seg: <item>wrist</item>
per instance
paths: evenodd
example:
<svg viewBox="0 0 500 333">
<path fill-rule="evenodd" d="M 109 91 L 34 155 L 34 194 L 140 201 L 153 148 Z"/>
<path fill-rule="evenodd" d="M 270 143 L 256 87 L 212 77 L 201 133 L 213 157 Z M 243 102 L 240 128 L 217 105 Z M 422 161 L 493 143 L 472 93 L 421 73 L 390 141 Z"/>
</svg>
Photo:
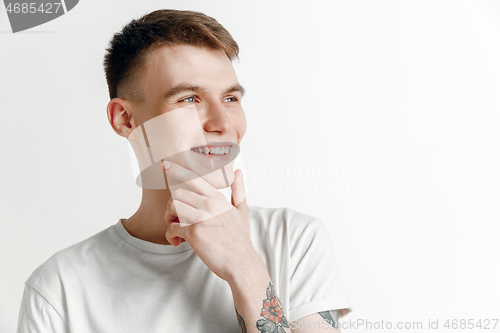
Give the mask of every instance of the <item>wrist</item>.
<svg viewBox="0 0 500 333">
<path fill-rule="evenodd" d="M 236 275 L 228 282 L 230 286 L 233 297 L 235 307 L 240 314 L 247 320 L 255 322 L 259 319 L 259 315 L 262 309 L 262 302 L 265 298 L 266 294 L 266 290 L 271 280 L 268 271 L 262 263 L 262 266 L 249 271 L 243 275 Z"/>
<path fill-rule="evenodd" d="M 258 255 L 256 251 L 244 261 L 240 261 L 241 265 L 236 269 L 232 271 L 227 281 L 233 292 L 240 290 L 245 290 L 247 291 L 252 289 L 264 282 L 267 284 L 270 280 L 270 276 L 268 271 L 266 267 Z"/>
</svg>

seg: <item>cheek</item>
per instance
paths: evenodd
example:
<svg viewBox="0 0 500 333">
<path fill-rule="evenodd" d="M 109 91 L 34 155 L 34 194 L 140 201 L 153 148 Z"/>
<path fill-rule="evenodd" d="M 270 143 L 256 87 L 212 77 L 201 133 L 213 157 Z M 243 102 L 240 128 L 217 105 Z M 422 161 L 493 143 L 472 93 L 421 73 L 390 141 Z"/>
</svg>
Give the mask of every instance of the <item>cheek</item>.
<svg viewBox="0 0 500 333">
<path fill-rule="evenodd" d="M 162 113 L 155 112 L 156 108 L 156 106 L 150 104 L 152 103 L 144 102 L 139 106 L 135 108 L 134 109 L 134 117 L 138 125 L 141 125 L 150 120 Z"/>
<path fill-rule="evenodd" d="M 239 140 L 241 140 L 245 134 L 246 132 L 247 127 L 247 123 L 245 114 L 242 109 L 237 115 L 235 121 L 234 126 L 238 134 Z"/>
</svg>

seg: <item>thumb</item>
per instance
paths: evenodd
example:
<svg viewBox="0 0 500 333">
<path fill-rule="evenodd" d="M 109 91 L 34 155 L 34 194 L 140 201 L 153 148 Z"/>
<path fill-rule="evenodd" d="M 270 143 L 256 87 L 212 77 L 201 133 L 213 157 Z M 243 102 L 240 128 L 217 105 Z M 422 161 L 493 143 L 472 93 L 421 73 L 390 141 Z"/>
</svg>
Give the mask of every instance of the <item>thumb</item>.
<svg viewBox="0 0 500 333">
<path fill-rule="evenodd" d="M 237 209 L 242 211 L 248 214 L 248 209 L 246 201 L 245 190 L 243 180 L 243 174 L 241 169 L 237 169 L 235 173 L 235 179 L 231 185 L 232 197 L 232 203 Z"/>
</svg>

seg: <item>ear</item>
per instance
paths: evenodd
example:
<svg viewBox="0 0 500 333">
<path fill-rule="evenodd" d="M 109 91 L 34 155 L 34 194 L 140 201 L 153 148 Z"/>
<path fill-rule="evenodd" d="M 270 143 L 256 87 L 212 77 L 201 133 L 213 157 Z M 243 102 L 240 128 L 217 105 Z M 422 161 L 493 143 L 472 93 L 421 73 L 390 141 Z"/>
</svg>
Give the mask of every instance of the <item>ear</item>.
<svg viewBox="0 0 500 333">
<path fill-rule="evenodd" d="M 108 120 L 114 131 L 121 136 L 127 138 L 130 134 L 137 126 L 137 124 L 131 113 L 132 107 L 131 103 L 127 101 L 120 98 L 114 98 L 108 103 L 107 108 L 107 114 Z"/>
</svg>

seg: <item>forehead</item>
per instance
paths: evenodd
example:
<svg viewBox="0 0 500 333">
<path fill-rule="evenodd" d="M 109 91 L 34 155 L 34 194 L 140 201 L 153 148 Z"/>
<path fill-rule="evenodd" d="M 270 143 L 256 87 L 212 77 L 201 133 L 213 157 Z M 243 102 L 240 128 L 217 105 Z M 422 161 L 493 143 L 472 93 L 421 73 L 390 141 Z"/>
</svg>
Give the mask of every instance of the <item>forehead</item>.
<svg viewBox="0 0 500 333">
<path fill-rule="evenodd" d="M 209 91 L 217 92 L 219 90 L 224 90 L 228 87 L 238 82 L 231 62 L 222 51 L 197 47 L 189 45 L 163 45 L 149 53 L 146 59 L 143 80 L 144 91 L 147 95 L 164 93 L 166 89 L 171 88 L 181 83 L 188 83 L 206 88 Z"/>
</svg>

